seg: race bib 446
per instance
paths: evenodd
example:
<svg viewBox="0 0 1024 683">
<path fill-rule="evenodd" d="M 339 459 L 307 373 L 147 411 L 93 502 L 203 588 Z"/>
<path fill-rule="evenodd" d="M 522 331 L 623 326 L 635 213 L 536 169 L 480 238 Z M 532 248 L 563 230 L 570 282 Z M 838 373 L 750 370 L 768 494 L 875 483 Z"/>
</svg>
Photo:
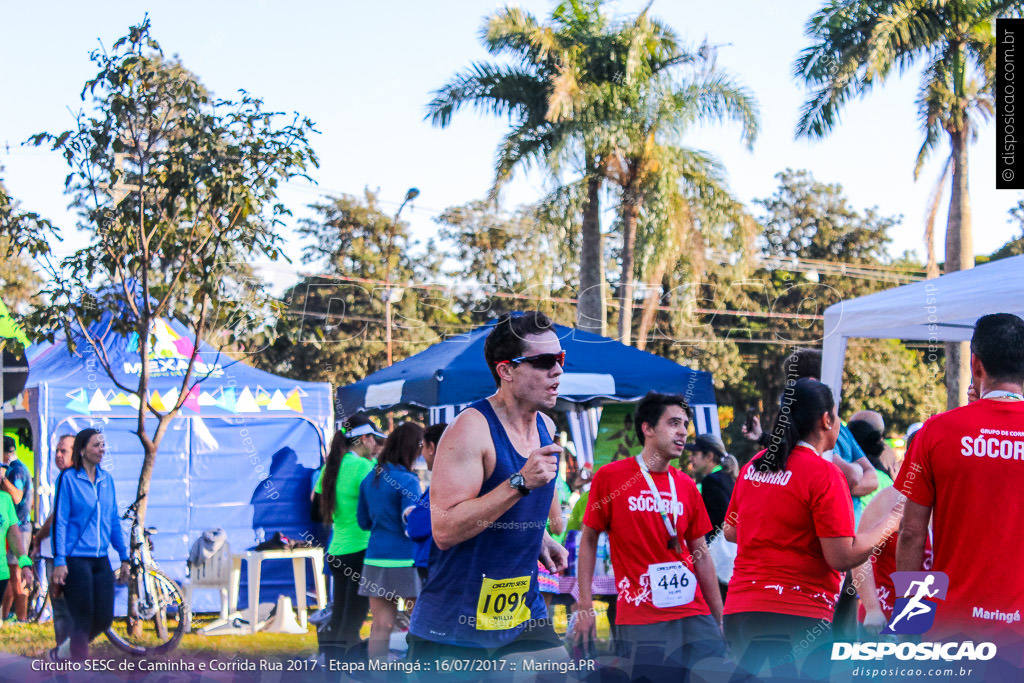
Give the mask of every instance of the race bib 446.
<svg viewBox="0 0 1024 683">
<path fill-rule="evenodd" d="M 526 601 L 530 586 L 531 576 L 526 576 L 502 579 L 483 578 L 477 606 L 476 630 L 505 630 L 513 628 L 529 620 L 531 613 Z"/>
<path fill-rule="evenodd" d="M 651 588 L 653 605 L 658 608 L 676 607 L 688 604 L 694 600 L 697 584 L 695 576 L 681 561 L 648 565 L 648 574 Z"/>
</svg>

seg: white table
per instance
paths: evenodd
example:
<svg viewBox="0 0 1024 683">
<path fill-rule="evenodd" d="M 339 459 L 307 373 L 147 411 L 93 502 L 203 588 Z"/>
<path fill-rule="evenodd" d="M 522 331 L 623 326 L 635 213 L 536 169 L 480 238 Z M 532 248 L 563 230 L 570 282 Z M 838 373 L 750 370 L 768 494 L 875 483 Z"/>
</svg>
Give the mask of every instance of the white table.
<svg viewBox="0 0 1024 683">
<path fill-rule="evenodd" d="M 264 561 L 290 559 L 292 563 L 299 624 L 305 629 L 307 624 L 305 558 L 312 561 L 318 608 L 323 609 L 327 603 L 326 587 L 323 572 L 323 548 L 312 547 L 308 548 L 284 549 L 260 551 L 250 551 L 232 556 L 232 594 L 233 604 L 236 610 L 238 597 L 242 560 L 247 561 L 247 568 L 249 604 L 246 610 L 249 632 L 256 633 L 259 627 L 258 618 L 259 593 L 261 577 L 261 566 Z"/>
</svg>

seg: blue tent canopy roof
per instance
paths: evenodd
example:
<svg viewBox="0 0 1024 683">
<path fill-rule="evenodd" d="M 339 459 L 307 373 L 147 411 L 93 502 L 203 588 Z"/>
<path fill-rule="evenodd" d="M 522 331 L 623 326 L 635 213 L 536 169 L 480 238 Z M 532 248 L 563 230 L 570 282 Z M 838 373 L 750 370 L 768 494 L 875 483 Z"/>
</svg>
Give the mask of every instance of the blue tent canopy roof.
<svg viewBox="0 0 1024 683">
<path fill-rule="evenodd" d="M 169 424 L 153 467 L 147 521 L 161 529 L 154 542 L 154 557 L 174 579 L 183 580 L 190 545 L 204 530 L 218 526 L 227 533 L 233 552 L 241 551 L 263 535 L 279 531 L 292 538 L 306 538 L 315 533 L 308 516 L 313 473 L 320 464 L 333 414 L 331 386 L 325 383 L 302 382 L 254 369 L 201 341 L 195 371 L 180 412 Z M 58 437 L 90 426 L 102 429 L 106 442 L 103 466 L 112 475 L 121 509 L 134 500 L 144 455 L 137 436 L 138 397 L 134 394 L 142 368 L 137 335 L 114 332 L 107 317 L 89 327 L 121 387 L 111 382 L 95 351 L 78 329 L 74 353 L 68 349 L 62 333 L 51 343 L 34 345 L 27 352 L 32 373 L 17 416 L 30 422 L 37 459 L 39 491 L 50 490 L 58 473 L 50 455 Z M 158 410 L 170 410 L 180 396 L 184 375 L 196 341 L 188 327 L 173 319 L 157 319 L 151 331 L 147 362 L 150 371 L 149 400 Z M 263 569 L 262 600 L 275 601 L 279 593 L 293 595 L 292 568 L 282 565 Z M 215 594 L 203 591 L 195 603 L 201 611 L 216 608 Z M 39 513 L 45 516 L 53 502 L 45 495 L 40 501 Z M 146 428 L 152 435 L 157 420 L 149 416 Z M 123 614 L 123 596 L 118 598 L 118 614 Z M 243 602 L 249 598 L 243 582 Z"/>
<path fill-rule="evenodd" d="M 184 415 L 223 416 L 263 414 L 308 414 L 316 423 L 332 413 L 328 385 L 288 379 L 251 367 L 201 341 L 194 368 L 190 394 L 183 406 Z M 110 380 L 96 352 L 82 334 L 77 332 L 74 353 L 68 350 L 63 334 L 58 334 L 54 342 L 34 345 L 27 352 L 31 371 L 29 388 L 44 382 L 65 401 L 63 408 L 72 414 L 101 416 L 137 415 L 137 400 L 134 395 L 119 388 Z M 178 320 L 160 318 L 154 322 L 148 360 L 150 376 L 149 386 L 151 401 L 157 408 L 170 408 L 178 397 L 194 346 L 194 334 Z M 111 329 L 108 317 L 89 326 L 90 335 L 98 340 L 115 379 L 129 389 L 137 388 L 141 369 L 138 335 L 121 335 Z"/>
<path fill-rule="evenodd" d="M 484 359 L 484 342 L 495 322 L 491 322 L 464 334 L 449 338 L 411 357 L 372 374 L 360 381 L 338 389 L 338 398 L 347 415 L 362 410 L 379 410 L 403 406 L 430 407 L 465 404 L 490 395 L 495 391 L 495 383 Z M 636 401 L 649 391 L 684 394 L 691 404 L 715 404 L 711 373 L 688 368 L 669 360 L 605 337 L 556 324 L 554 329 L 566 351 L 565 373 L 560 379 L 559 398 L 574 403 L 600 403 L 606 401 Z"/>
</svg>

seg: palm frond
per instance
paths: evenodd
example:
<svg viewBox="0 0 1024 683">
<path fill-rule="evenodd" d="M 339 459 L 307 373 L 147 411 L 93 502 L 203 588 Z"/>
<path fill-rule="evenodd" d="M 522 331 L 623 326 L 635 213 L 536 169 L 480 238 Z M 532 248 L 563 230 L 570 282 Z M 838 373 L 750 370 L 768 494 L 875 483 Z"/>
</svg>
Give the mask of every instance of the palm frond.
<svg viewBox="0 0 1024 683">
<path fill-rule="evenodd" d="M 733 121 L 742 125 L 741 137 L 750 149 L 758 133 L 759 112 L 756 100 L 751 92 L 725 75 L 714 73 L 698 81 L 686 84 L 683 89 L 675 93 L 672 98 L 676 107 L 692 109 L 697 119 L 718 122 Z"/>
<path fill-rule="evenodd" d="M 890 4 L 885 12 L 880 14 L 875 21 L 868 43 L 868 51 L 863 79 L 868 82 L 878 79 L 883 81 L 895 66 L 902 72 L 911 66 L 918 55 L 927 51 L 931 45 L 942 40 L 944 32 L 948 29 L 947 18 L 941 8 L 928 0 L 906 0 Z"/>
<path fill-rule="evenodd" d="M 434 97 L 427 105 L 427 116 L 433 125 L 444 128 L 448 126 L 454 113 L 466 106 L 472 106 L 483 112 L 500 116 L 518 115 L 524 117 L 544 107 L 548 84 L 533 74 L 520 68 L 484 63 L 476 63 L 471 65 L 468 71 L 458 74 L 447 84 L 433 93 Z"/>
</svg>

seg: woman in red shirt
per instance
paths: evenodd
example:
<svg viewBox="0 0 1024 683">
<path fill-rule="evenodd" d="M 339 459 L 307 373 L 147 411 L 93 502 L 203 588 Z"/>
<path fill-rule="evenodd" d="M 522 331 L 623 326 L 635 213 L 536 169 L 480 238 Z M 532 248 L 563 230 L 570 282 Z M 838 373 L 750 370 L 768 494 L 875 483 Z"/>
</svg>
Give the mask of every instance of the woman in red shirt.
<svg viewBox="0 0 1024 683">
<path fill-rule="evenodd" d="M 737 557 L 724 609 L 726 635 L 742 669 L 756 676 L 766 661 L 774 675 L 795 677 L 798 669 L 807 678 L 827 678 L 833 614 L 843 572 L 864 562 L 888 525 L 898 524 L 890 516 L 855 537 L 851 494 L 841 470 L 820 455 L 833 449 L 841 425 L 830 388 L 814 379 L 806 378 L 787 384 L 768 447 L 743 468 L 734 489 L 723 529 L 726 539 L 738 543 Z"/>
</svg>

